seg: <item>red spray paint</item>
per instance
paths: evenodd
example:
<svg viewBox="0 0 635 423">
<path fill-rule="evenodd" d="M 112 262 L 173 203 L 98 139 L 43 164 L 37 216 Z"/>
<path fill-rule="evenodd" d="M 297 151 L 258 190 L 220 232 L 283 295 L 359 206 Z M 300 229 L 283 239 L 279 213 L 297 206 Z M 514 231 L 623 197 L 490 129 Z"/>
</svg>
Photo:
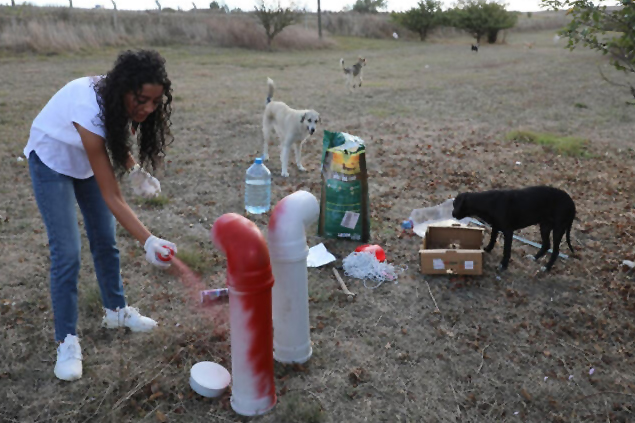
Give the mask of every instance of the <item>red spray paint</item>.
<svg viewBox="0 0 635 423">
<path fill-rule="evenodd" d="M 241 215 L 230 213 L 218 218 L 211 229 L 211 238 L 214 243 L 227 257 L 227 282 L 229 290 L 232 364 L 232 375 L 233 383 L 231 405 L 238 414 L 250 416 L 262 414 L 270 410 L 276 403 L 275 385 L 273 371 L 273 334 L 271 289 L 274 283 L 266 241 L 256 225 Z"/>
<path fill-rule="evenodd" d="M 205 317 L 214 327 L 214 334 L 224 338 L 228 330 L 229 323 L 228 316 L 228 310 L 223 306 L 204 306 L 200 304 L 200 300 L 201 292 L 208 288 L 202 279 L 184 263 L 175 256 L 171 260 L 172 266 L 168 268 L 168 272 L 179 279 L 185 290 L 186 297 L 192 308 L 196 309 L 196 313 L 197 317 Z"/>
</svg>

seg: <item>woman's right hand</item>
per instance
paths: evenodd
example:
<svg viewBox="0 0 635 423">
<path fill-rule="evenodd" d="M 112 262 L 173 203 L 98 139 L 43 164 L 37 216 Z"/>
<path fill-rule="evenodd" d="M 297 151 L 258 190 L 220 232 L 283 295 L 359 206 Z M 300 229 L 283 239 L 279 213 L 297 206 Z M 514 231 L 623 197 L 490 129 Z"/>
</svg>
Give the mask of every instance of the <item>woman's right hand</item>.
<svg viewBox="0 0 635 423">
<path fill-rule="evenodd" d="M 157 267 L 166 268 L 171 265 L 170 259 L 177 253 L 177 248 L 175 244 L 171 242 L 158 238 L 152 235 L 146 240 L 144 247 L 146 254 L 146 260 Z M 162 261 L 158 256 L 160 255 L 167 259 L 166 261 Z"/>
</svg>

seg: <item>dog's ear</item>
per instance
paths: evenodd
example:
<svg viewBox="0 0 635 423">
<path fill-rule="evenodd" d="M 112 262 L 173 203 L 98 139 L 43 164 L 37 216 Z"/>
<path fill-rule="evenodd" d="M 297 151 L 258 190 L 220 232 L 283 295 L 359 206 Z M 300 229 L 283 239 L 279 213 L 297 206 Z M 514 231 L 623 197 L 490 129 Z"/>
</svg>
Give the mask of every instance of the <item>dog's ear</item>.
<svg viewBox="0 0 635 423">
<path fill-rule="evenodd" d="M 300 122 L 303 123 L 306 117 L 306 113 L 302 115 Z"/>
<path fill-rule="evenodd" d="M 321 122 L 321 118 L 318 114 L 318 116 L 315 122 L 315 123 L 319 123 Z"/>
</svg>

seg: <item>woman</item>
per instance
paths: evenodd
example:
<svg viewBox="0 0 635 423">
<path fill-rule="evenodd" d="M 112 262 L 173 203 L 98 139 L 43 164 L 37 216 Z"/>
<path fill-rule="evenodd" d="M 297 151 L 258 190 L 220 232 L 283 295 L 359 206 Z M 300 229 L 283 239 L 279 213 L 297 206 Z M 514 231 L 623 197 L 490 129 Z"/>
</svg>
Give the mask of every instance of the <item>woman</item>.
<svg viewBox="0 0 635 423">
<path fill-rule="evenodd" d="M 125 51 L 119 55 L 112 70 L 102 77 L 86 77 L 72 81 L 55 94 L 33 122 L 28 143 L 24 151 L 28 161 L 35 197 L 47 231 L 51 254 L 50 288 L 55 324 L 55 340 L 59 342 L 55 374 L 61 380 L 76 380 L 82 376 L 81 349 L 76 335 L 77 311 L 77 292 L 81 243 L 75 208 L 77 201 L 83 216 L 105 313 L 102 325 L 108 328 L 127 326 L 133 331 L 150 332 L 157 323 L 126 304 L 120 272 L 120 260 L 115 238 L 115 219 L 144 246 L 147 261 L 164 269 L 169 263 L 160 260 L 159 254 L 165 257 L 177 251 L 175 244 L 153 236 L 132 211 L 122 196 L 117 179 L 128 171 L 136 194 L 155 195 L 160 191 L 159 183 L 135 163 L 131 153 L 131 132 L 137 135 L 140 165 L 152 164 L 153 169 L 164 154 L 166 144 L 170 141 L 171 87 L 165 68 L 165 61 L 156 51 Z"/>
</svg>

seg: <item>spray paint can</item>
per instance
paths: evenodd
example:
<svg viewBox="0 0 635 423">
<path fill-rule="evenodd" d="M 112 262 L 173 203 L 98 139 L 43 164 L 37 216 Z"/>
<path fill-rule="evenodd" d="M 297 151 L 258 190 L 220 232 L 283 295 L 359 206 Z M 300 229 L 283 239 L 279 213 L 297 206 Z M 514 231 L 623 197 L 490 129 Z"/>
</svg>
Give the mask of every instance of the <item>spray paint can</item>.
<svg viewBox="0 0 635 423">
<path fill-rule="evenodd" d="M 173 249 L 169 247 L 164 245 L 163 247 L 170 251 L 169 252 L 168 254 L 162 254 L 158 253 L 156 254 L 156 258 L 160 261 L 164 262 L 168 262 L 171 261 L 174 256 L 174 251 Z"/>
<path fill-rule="evenodd" d="M 213 289 L 200 291 L 201 303 L 205 303 L 207 301 L 213 301 L 221 297 L 227 297 L 229 292 L 227 288 L 220 288 L 218 289 Z"/>
</svg>

